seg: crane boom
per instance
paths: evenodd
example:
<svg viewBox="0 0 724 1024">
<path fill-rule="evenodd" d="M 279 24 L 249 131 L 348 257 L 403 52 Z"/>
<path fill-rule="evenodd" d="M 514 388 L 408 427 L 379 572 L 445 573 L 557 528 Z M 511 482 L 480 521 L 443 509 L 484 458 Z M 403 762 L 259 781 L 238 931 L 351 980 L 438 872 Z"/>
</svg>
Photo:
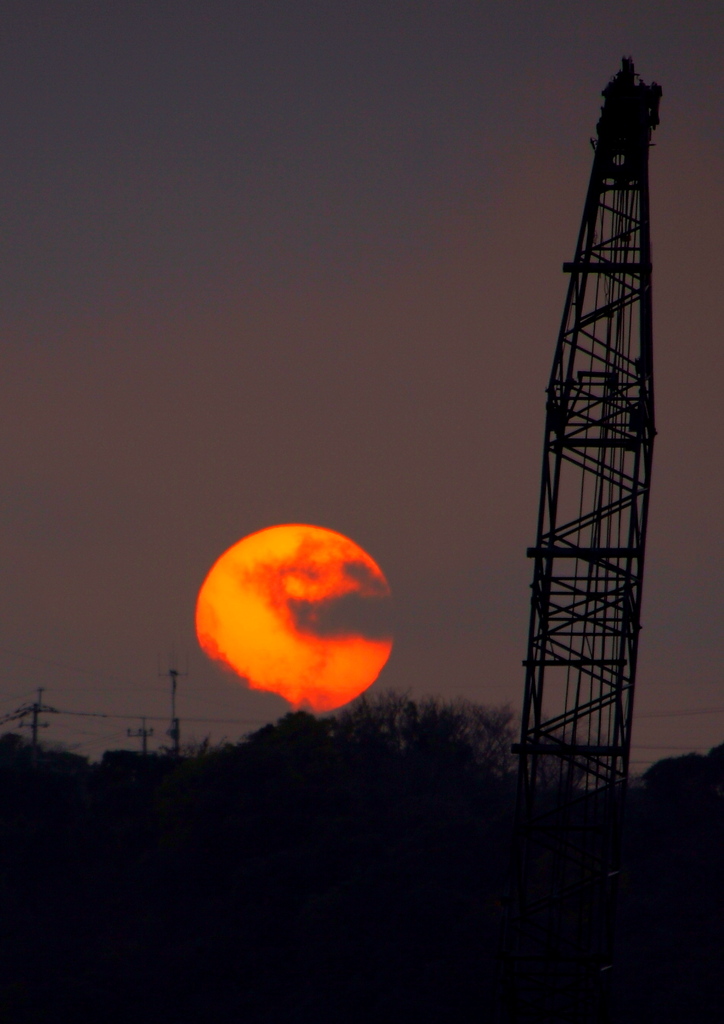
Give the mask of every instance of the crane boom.
<svg viewBox="0 0 724 1024">
<path fill-rule="evenodd" d="M 630 59 L 624 58 L 621 69 L 603 91 L 605 101 L 597 128 L 592 172 L 574 259 L 562 268 L 571 276 L 548 389 L 541 493 L 535 546 L 527 550 L 534 567 L 520 744 L 515 745 L 519 766 L 510 889 L 502 946 L 502 1019 L 508 1024 L 605 1024 L 608 1020 L 615 901 L 620 863 L 622 810 L 628 770 L 654 430 L 648 164 L 651 131 L 658 123 L 659 86 L 641 83 Z"/>
</svg>

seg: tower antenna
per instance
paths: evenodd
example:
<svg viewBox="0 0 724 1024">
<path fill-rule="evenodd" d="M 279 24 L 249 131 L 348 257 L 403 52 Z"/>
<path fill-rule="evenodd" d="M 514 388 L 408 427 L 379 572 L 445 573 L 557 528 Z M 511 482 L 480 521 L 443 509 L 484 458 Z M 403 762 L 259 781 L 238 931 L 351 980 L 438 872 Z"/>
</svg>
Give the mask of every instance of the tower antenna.
<svg viewBox="0 0 724 1024">
<path fill-rule="evenodd" d="M 178 678 L 184 676 L 188 676 L 188 670 L 181 672 L 176 668 L 176 661 L 175 652 L 171 652 L 170 665 L 166 672 L 159 672 L 160 676 L 169 678 L 170 684 L 171 714 L 170 728 L 167 731 L 167 735 L 171 738 L 172 746 L 172 752 L 175 757 L 180 756 L 180 720 L 177 716 L 176 709 L 176 702 Z"/>
<path fill-rule="evenodd" d="M 548 389 L 541 494 L 535 547 L 527 549 L 534 565 L 521 738 L 513 749 L 520 759 L 509 893 L 501 952 L 503 981 L 500 1018 L 507 1024 L 604 1024 L 608 1021 L 615 903 L 620 866 L 622 813 L 628 770 L 654 430 L 648 164 L 651 130 L 657 126 L 661 87 L 640 82 L 630 58 L 624 58 L 622 68 L 603 91 L 605 101 L 597 128 L 592 172 L 574 259 L 562 268 L 571 276 Z"/>
</svg>

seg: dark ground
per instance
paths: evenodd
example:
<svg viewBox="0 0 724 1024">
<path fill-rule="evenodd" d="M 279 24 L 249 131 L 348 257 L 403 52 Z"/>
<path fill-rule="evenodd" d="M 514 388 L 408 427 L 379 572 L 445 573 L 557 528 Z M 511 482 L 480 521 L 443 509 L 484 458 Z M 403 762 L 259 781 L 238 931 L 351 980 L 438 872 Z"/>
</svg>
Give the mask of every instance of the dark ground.
<svg viewBox="0 0 724 1024">
<path fill-rule="evenodd" d="M 484 1022 L 492 1019 L 494 966 L 513 800 L 510 713 L 468 705 L 417 704 L 390 696 L 329 719 L 293 713 L 236 745 L 188 753 L 180 762 L 168 756 L 111 751 L 95 766 L 72 754 L 45 751 L 33 770 L 28 747 L 13 733 L 0 738 L 0 955 L 0 1020 L 11 1024 L 189 1022 L 226 1019 L 252 1024 Z M 616 1021 L 622 1024 L 667 1024 L 687 1019 L 716 1020 L 724 999 L 724 877 L 724 748 L 705 756 L 689 755 L 656 763 L 630 792 L 616 972 Z"/>
</svg>

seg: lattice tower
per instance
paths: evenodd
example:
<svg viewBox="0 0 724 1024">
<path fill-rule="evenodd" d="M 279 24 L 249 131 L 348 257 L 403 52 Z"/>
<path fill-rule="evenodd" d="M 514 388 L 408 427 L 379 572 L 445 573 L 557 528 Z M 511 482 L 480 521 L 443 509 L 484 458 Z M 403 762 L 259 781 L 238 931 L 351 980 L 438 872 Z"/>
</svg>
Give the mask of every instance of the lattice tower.
<svg viewBox="0 0 724 1024">
<path fill-rule="evenodd" d="M 621 70 L 608 85 L 594 143 L 593 167 L 575 257 L 562 268 L 571 277 L 548 390 L 541 495 L 535 548 L 528 549 L 534 568 L 521 738 L 514 750 L 519 756 L 519 777 L 510 890 L 502 948 L 503 976 L 501 1016 L 507 1023 L 603 1024 L 608 1021 L 615 901 L 620 865 L 622 810 L 628 770 L 654 430 L 648 164 L 651 131 L 658 123 L 659 85 L 640 82 L 630 59 L 624 59 Z"/>
</svg>

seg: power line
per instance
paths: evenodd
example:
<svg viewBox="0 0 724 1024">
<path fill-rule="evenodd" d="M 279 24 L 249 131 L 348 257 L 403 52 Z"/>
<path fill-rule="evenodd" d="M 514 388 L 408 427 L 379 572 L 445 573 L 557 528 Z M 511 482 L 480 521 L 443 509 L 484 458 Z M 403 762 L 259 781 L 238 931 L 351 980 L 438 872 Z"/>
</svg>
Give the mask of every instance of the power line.
<svg viewBox="0 0 724 1024">
<path fill-rule="evenodd" d="M 167 721 L 167 716 L 153 715 L 140 716 L 137 712 L 119 713 L 88 712 L 69 709 L 54 709 L 55 713 L 64 715 L 103 718 L 122 720 L 137 719 L 144 717 L 150 721 Z M 724 707 L 693 709 L 680 709 L 669 712 L 646 712 L 637 714 L 637 719 L 694 716 L 704 714 L 724 714 Z M 184 716 L 184 721 L 205 724 L 240 725 L 248 725 L 263 724 L 262 720 L 256 719 L 244 719 L 222 718 L 195 716 Z M 9 719 L 14 713 L 0 717 L 0 724 Z"/>
<path fill-rule="evenodd" d="M 108 741 L 115 740 L 125 735 L 124 730 L 115 730 L 112 732 L 106 732 L 88 739 L 77 742 L 69 746 L 69 750 L 78 750 L 92 746 L 99 743 L 107 743 Z"/>
<path fill-rule="evenodd" d="M 647 750 L 667 751 L 671 750 L 692 752 L 696 752 L 691 745 L 687 745 L 683 746 L 679 745 L 654 745 L 636 744 L 632 744 L 635 749 L 640 751 Z M 698 747 L 699 750 L 706 749 L 702 747 Z"/>
<path fill-rule="evenodd" d="M 38 688 L 37 693 L 37 698 L 32 705 L 26 705 L 9 716 L 5 716 L 5 720 L 15 720 L 20 719 L 20 728 L 29 724 L 22 721 L 28 714 L 32 716 L 29 725 L 31 732 L 31 758 L 33 767 L 37 766 L 38 752 L 38 728 L 48 728 L 49 723 L 39 721 L 40 712 L 55 713 L 56 709 L 42 703 L 43 688 Z"/>
<path fill-rule="evenodd" d="M 693 709 L 683 709 L 667 712 L 653 712 L 637 713 L 636 719 L 649 718 L 680 717 L 707 714 L 715 714 L 724 713 L 724 706 L 720 707 Z"/>
<path fill-rule="evenodd" d="M 90 719 L 106 719 L 126 721 L 141 718 L 142 725 L 139 730 L 126 729 L 126 736 L 142 738 L 142 754 L 147 755 L 147 738 L 153 735 L 154 729 L 146 726 L 147 721 L 166 721 L 163 716 L 141 716 L 137 714 L 121 714 L 63 709 L 44 704 L 42 700 L 43 688 L 37 690 L 37 699 L 32 703 L 26 703 L 0 717 L 0 726 L 18 722 L 20 728 L 29 727 L 32 732 L 32 764 L 37 765 L 39 748 L 38 737 L 38 728 L 48 728 L 49 723 L 40 721 L 39 717 L 41 713 Z M 177 672 L 172 670 L 168 673 L 172 681 L 172 724 L 169 733 L 173 741 L 173 752 L 177 757 L 180 753 L 180 735 L 179 720 L 175 713 L 175 688 Z M 208 724 L 241 725 L 260 727 L 261 723 L 257 720 L 209 719 L 194 717 L 187 721 Z M 93 742 L 103 742 L 110 735 L 118 735 L 116 731 L 75 746 L 86 746 Z M 25 721 L 28 716 L 32 717 L 29 723 Z"/>
<path fill-rule="evenodd" d="M 141 738 L 142 744 L 142 754 L 145 758 L 147 755 L 147 739 L 152 736 L 154 732 L 153 728 L 147 729 L 146 724 L 146 718 L 142 716 L 141 723 L 142 723 L 140 728 L 135 730 L 129 729 L 126 730 L 127 736 L 130 737 Z"/>
<path fill-rule="evenodd" d="M 58 713 L 65 715 L 104 718 L 121 720 L 138 719 L 142 717 L 149 721 L 155 721 L 160 722 L 168 720 L 166 716 L 152 715 L 139 716 L 137 713 L 127 714 L 83 712 L 77 711 L 59 710 Z M 184 721 L 188 722 L 204 724 L 241 725 L 260 725 L 264 723 L 260 720 L 193 717 L 184 716 Z"/>
<path fill-rule="evenodd" d="M 125 683 L 127 682 L 119 677 L 106 675 L 98 670 L 74 665 L 61 661 L 53 659 L 49 659 L 42 656 L 25 652 L 19 651 L 0 645 L 0 652 L 14 657 L 32 661 L 82 674 L 94 676 L 99 679 L 103 679 L 117 683 Z"/>
</svg>

